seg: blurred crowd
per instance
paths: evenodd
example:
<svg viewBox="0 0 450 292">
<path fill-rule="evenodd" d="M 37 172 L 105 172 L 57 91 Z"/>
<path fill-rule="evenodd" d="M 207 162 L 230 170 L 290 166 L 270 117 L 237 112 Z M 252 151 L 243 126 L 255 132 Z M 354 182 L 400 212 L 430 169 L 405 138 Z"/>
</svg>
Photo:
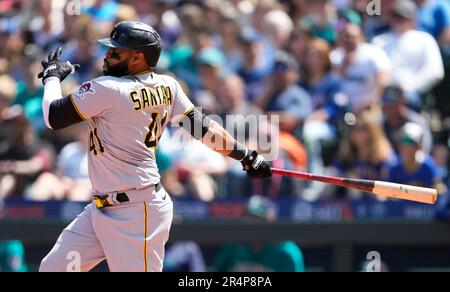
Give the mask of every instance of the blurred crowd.
<svg viewBox="0 0 450 292">
<path fill-rule="evenodd" d="M 206 113 L 225 117 L 229 115 L 278 115 L 280 124 L 280 154 L 273 164 L 278 167 L 346 177 L 383 180 L 427 187 L 437 187 L 444 196 L 449 185 L 450 103 L 447 99 L 450 89 L 450 0 L 203 0 L 193 1 L 171 0 L 73 0 L 69 1 L 35 0 L 1 0 L 0 5 L 0 81 L 0 199 L 22 197 L 31 200 L 65 200 L 86 201 L 91 198 L 87 167 L 88 136 L 83 124 L 56 133 L 46 130 L 41 108 L 43 85 L 36 77 L 41 68 L 40 62 L 50 50 L 61 44 L 64 49 L 62 58 L 81 65 L 81 70 L 63 83 L 63 93 L 69 94 L 77 90 L 82 82 L 101 76 L 103 56 L 107 49 L 97 44 L 96 39 L 109 35 L 115 23 L 124 20 L 139 20 L 155 27 L 163 38 L 165 50 L 158 65 L 157 72 L 176 76 L 193 102 Z M 271 198 L 295 197 L 313 201 L 323 197 L 359 199 L 367 195 L 323 185 L 276 177 L 266 181 L 252 181 L 247 179 L 240 165 L 193 142 L 175 150 L 171 146 L 172 130 L 168 129 L 156 153 L 165 188 L 176 197 L 186 197 L 209 201 L 219 198 L 265 195 Z"/>
</svg>

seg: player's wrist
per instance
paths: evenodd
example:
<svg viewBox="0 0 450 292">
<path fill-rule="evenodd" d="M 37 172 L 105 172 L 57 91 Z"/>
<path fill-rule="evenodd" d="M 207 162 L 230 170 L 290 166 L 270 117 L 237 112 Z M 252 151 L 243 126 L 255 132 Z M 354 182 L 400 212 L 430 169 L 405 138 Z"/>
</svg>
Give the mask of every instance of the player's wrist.
<svg viewBox="0 0 450 292">
<path fill-rule="evenodd" d="M 268 178 L 272 176 L 272 173 L 270 164 L 265 160 L 263 156 L 257 153 L 257 151 L 249 151 L 249 153 L 241 162 L 244 171 L 246 171 L 249 177 L 254 178 L 262 179 L 264 178 Z"/>
<path fill-rule="evenodd" d="M 228 156 L 232 158 L 241 162 L 248 156 L 250 152 L 249 149 L 240 143 L 238 142 L 236 142 L 234 147 L 233 149 Z"/>
<path fill-rule="evenodd" d="M 51 76 L 49 77 L 44 79 L 43 81 L 44 85 L 49 84 L 47 83 L 55 82 L 59 83 L 62 81 L 56 76 Z"/>
</svg>

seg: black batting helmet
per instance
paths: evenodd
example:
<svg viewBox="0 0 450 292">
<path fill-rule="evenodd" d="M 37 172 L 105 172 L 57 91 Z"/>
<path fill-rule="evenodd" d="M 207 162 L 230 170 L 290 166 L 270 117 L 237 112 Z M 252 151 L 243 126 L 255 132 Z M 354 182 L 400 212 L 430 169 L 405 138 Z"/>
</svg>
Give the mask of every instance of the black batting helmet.
<svg viewBox="0 0 450 292">
<path fill-rule="evenodd" d="M 124 21 L 115 25 L 115 26 L 111 33 L 109 38 L 99 40 L 97 41 L 104 45 L 113 48 L 126 49 L 138 51 L 144 53 L 146 59 L 151 67 L 156 67 L 163 47 L 163 44 L 160 36 L 154 28 L 144 23 L 132 21 Z"/>
</svg>

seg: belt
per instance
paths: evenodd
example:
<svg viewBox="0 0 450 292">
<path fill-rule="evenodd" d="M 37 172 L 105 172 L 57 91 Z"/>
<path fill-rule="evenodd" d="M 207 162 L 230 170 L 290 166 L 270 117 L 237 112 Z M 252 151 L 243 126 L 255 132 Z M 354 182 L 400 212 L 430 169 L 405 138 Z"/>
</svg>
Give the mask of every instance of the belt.
<svg viewBox="0 0 450 292">
<path fill-rule="evenodd" d="M 97 207 L 97 208 L 101 209 L 103 208 L 112 206 L 128 202 L 130 202 L 130 198 L 128 197 L 127 193 L 123 192 L 119 193 L 117 193 L 113 196 L 110 195 L 112 194 L 98 195 L 94 195 L 93 197 L 93 201 Z M 159 192 L 162 188 L 161 184 L 158 183 L 155 187 L 155 192 Z"/>
</svg>

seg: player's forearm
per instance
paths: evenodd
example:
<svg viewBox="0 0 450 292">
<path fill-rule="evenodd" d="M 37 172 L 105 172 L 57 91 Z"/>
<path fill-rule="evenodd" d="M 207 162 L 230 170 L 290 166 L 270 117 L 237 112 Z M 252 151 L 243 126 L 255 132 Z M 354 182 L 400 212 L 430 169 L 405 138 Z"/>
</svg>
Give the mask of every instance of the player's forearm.
<svg viewBox="0 0 450 292">
<path fill-rule="evenodd" d="M 49 121 L 50 105 L 51 105 L 53 101 L 63 98 L 62 95 L 60 80 L 55 77 L 51 77 L 46 80 L 44 90 L 44 94 L 42 104 L 43 112 L 43 116 L 46 124 L 48 128 L 52 129 L 53 128 L 50 123 Z"/>
<path fill-rule="evenodd" d="M 272 171 L 269 163 L 260 155 L 255 151 L 251 151 L 237 141 L 220 125 L 214 121 L 210 121 L 208 130 L 202 140 L 203 143 L 213 150 L 217 152 L 230 157 L 241 162 L 243 168 L 247 173 L 249 177 L 261 179 L 272 177 Z"/>
<path fill-rule="evenodd" d="M 202 139 L 202 142 L 211 149 L 217 152 L 226 156 L 229 156 L 237 160 L 243 160 L 248 153 L 248 149 L 244 146 L 235 140 L 224 128 L 215 121 L 211 121 L 209 127 L 208 131 Z"/>
</svg>

